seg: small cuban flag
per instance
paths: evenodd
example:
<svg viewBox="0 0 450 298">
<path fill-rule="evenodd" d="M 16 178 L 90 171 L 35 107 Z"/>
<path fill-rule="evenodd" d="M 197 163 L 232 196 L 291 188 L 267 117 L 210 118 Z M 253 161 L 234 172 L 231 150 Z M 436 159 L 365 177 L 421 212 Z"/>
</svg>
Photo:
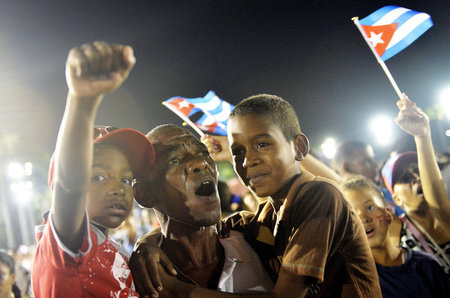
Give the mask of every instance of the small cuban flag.
<svg viewBox="0 0 450 298">
<path fill-rule="evenodd" d="M 220 135 L 227 135 L 227 121 L 230 114 L 234 107 L 234 106 L 218 97 L 213 91 L 209 91 L 204 97 L 195 98 L 173 97 L 163 102 L 164 105 L 185 121 L 189 123 L 194 123 L 199 128 L 204 131 Z"/>
<path fill-rule="evenodd" d="M 365 33 L 368 39 L 381 59 L 385 61 L 403 50 L 413 42 L 433 25 L 430 15 L 405 8 L 396 6 L 386 6 L 377 10 L 365 18 L 360 20 L 359 22 Z"/>
</svg>

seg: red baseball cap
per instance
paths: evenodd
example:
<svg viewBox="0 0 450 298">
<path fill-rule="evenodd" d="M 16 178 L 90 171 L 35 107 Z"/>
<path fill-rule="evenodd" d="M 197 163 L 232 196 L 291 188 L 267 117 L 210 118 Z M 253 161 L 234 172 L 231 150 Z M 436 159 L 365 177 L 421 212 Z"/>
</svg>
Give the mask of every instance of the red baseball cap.
<svg viewBox="0 0 450 298">
<path fill-rule="evenodd" d="M 110 126 L 94 126 L 94 133 L 93 144 L 112 144 L 124 151 L 131 166 L 134 178 L 142 178 L 147 175 L 153 164 L 155 158 L 155 154 L 153 146 L 146 136 L 137 130 L 129 128 L 120 129 Z M 50 161 L 48 176 L 48 184 L 51 190 L 52 189 L 54 174 L 54 153 Z"/>
</svg>

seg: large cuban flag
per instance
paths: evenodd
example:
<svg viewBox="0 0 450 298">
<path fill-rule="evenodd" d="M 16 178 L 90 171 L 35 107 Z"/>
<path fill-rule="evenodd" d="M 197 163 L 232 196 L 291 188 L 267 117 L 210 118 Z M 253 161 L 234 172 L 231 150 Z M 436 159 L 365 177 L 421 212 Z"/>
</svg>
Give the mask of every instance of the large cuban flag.
<svg viewBox="0 0 450 298">
<path fill-rule="evenodd" d="M 430 15 L 405 8 L 396 6 L 386 6 L 379 9 L 363 19 L 359 21 L 369 40 L 382 60 L 385 61 L 403 50 L 413 42 L 433 25 Z"/>
<path fill-rule="evenodd" d="M 205 131 L 220 135 L 227 135 L 227 121 L 230 114 L 234 107 L 234 106 L 218 97 L 213 91 L 209 91 L 204 97 L 195 98 L 173 97 L 163 102 L 163 104 L 183 119 L 189 119 L 202 130 Z"/>
</svg>

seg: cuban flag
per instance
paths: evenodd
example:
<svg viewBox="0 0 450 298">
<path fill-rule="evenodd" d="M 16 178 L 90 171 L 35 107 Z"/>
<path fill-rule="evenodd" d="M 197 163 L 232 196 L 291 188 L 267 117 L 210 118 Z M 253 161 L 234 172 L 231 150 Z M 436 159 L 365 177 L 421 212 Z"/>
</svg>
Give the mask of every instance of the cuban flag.
<svg viewBox="0 0 450 298">
<path fill-rule="evenodd" d="M 202 130 L 208 132 L 220 135 L 227 135 L 227 121 L 230 114 L 234 107 L 234 106 L 218 97 L 213 91 L 209 91 L 204 97 L 195 98 L 173 97 L 163 102 L 163 104 L 184 120 L 187 118 Z"/>
<path fill-rule="evenodd" d="M 413 42 L 433 25 L 430 15 L 405 8 L 396 6 L 386 6 L 379 9 L 360 21 L 359 22 L 369 40 L 382 60 L 385 61 L 403 50 Z"/>
</svg>

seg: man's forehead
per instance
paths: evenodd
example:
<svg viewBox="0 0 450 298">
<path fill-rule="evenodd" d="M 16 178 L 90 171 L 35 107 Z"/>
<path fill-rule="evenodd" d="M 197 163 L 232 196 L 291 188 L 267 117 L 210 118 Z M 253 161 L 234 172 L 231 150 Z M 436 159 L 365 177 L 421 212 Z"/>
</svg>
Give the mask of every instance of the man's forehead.
<svg viewBox="0 0 450 298">
<path fill-rule="evenodd" d="M 156 142 L 154 142 L 154 146 L 156 153 L 160 155 L 172 153 L 184 148 L 194 147 L 202 147 L 204 146 L 194 135 L 189 132 L 182 129 L 167 129 L 166 133 L 162 134 L 158 134 Z"/>
<path fill-rule="evenodd" d="M 175 127 L 171 127 L 163 130 L 157 133 L 152 143 L 157 144 L 159 143 L 163 145 L 169 145 L 174 143 L 192 140 L 192 141 L 197 140 L 198 140 L 195 136 L 188 131 L 182 128 Z"/>
</svg>

